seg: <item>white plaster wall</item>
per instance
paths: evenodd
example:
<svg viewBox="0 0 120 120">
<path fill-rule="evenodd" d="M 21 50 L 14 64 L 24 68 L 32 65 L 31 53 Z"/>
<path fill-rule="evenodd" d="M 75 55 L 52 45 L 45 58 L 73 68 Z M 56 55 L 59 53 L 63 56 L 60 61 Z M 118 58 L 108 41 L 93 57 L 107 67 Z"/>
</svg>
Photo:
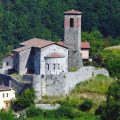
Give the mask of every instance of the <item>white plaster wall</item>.
<svg viewBox="0 0 120 120">
<path fill-rule="evenodd" d="M 81 50 L 81 52 L 80 52 L 82 56 L 82 59 L 89 59 L 89 50 Z"/>
<path fill-rule="evenodd" d="M 15 99 L 15 91 L 14 90 L 10 90 L 8 91 L 0 91 L 0 109 L 5 108 L 4 103 L 4 101 L 12 101 L 10 100 Z M 8 96 L 7 98 L 7 94 L 8 92 Z M 4 93 L 4 97 L 3 99 L 3 95 Z"/>
<path fill-rule="evenodd" d="M 56 74 L 57 75 L 61 73 L 62 72 L 67 72 L 66 63 L 65 58 L 50 58 L 46 60 L 46 63 L 49 64 L 49 71 L 46 65 L 46 74 L 48 75 L 52 74 L 52 75 Z M 55 64 L 55 70 L 54 68 L 53 64 Z M 59 65 L 58 66 L 58 64 L 59 64 Z"/>
<path fill-rule="evenodd" d="M 64 67 L 66 69 L 64 69 L 66 73 L 68 70 L 68 49 L 55 44 L 53 44 L 51 45 L 41 49 L 41 66 L 40 64 L 41 68 L 40 72 L 41 71 L 40 73 L 42 74 L 46 74 L 46 62 L 45 64 L 46 60 L 45 62 L 45 57 L 52 53 L 56 52 L 63 55 L 64 57 L 65 55 L 64 60 L 62 59 L 58 60 L 59 62 L 65 64 Z M 56 62 L 56 59 L 55 60 Z"/>
<path fill-rule="evenodd" d="M 13 57 L 12 56 L 8 56 L 4 58 L 3 57 L 2 66 L 1 73 L 5 73 L 5 71 L 13 68 Z M 8 61 L 8 65 L 6 64 Z"/>
</svg>

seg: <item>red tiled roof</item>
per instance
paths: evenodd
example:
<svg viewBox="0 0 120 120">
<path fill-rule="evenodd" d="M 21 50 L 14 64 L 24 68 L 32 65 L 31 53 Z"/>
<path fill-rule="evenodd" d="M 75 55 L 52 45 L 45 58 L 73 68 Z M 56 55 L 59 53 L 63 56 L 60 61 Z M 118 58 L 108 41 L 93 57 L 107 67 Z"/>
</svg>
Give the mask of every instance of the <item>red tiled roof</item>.
<svg viewBox="0 0 120 120">
<path fill-rule="evenodd" d="M 89 42 L 81 42 L 81 49 L 90 49 L 90 45 Z"/>
<path fill-rule="evenodd" d="M 13 52 L 20 52 L 24 50 L 28 49 L 32 47 L 42 48 L 50 45 L 55 44 L 59 45 L 63 47 L 65 47 L 64 44 L 65 43 L 61 41 L 59 42 L 54 42 L 41 39 L 35 38 L 32 39 L 21 43 L 19 44 L 24 46 L 13 50 Z M 89 49 L 90 47 L 90 46 L 89 42 L 82 42 L 81 45 L 81 49 Z"/>
<path fill-rule="evenodd" d="M 64 14 L 74 14 L 78 15 L 82 14 L 82 12 L 74 10 L 72 10 L 64 12 Z"/>
<path fill-rule="evenodd" d="M 31 48 L 31 46 L 24 46 L 13 50 L 13 52 L 20 52 L 27 49 Z"/>
<path fill-rule="evenodd" d="M 57 44 L 62 45 L 64 46 L 64 42 L 62 41 L 58 42 L 57 43 Z"/>
<path fill-rule="evenodd" d="M 89 42 L 81 42 L 81 49 L 90 49 L 90 45 Z M 64 45 L 64 42 L 60 41 L 61 42 L 57 42 L 57 44 Z"/>
<path fill-rule="evenodd" d="M 58 53 L 54 52 L 54 53 L 48 55 L 47 58 L 64 58 L 64 55 L 62 55 Z"/>
<path fill-rule="evenodd" d="M 59 44 L 58 44 L 55 42 L 41 39 L 35 38 L 32 39 L 27 41 L 25 41 L 19 44 L 24 46 L 13 50 L 13 52 L 20 52 L 24 50 L 28 49 L 32 47 L 42 48 L 53 44 L 56 44 L 66 48 L 68 48 L 63 45 Z"/>
<path fill-rule="evenodd" d="M 45 40 L 36 38 L 33 38 L 33 39 L 20 43 L 22 45 L 36 47 L 41 48 L 49 45 L 55 43 L 55 42 Z"/>
</svg>

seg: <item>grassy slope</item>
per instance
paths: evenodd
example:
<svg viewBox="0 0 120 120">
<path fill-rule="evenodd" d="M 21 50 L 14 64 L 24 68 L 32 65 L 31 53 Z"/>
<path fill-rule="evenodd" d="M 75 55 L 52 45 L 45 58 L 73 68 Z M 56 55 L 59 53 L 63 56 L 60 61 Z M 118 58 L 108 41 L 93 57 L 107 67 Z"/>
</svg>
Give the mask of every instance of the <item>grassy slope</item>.
<svg viewBox="0 0 120 120">
<path fill-rule="evenodd" d="M 88 99 L 92 100 L 93 104 L 93 108 L 88 112 L 86 113 L 80 112 L 81 115 L 82 116 L 73 120 L 98 120 L 94 114 L 95 111 L 98 106 L 104 101 L 105 101 L 105 95 L 109 87 L 113 80 L 111 78 L 100 75 L 99 75 L 94 78 L 92 78 L 89 80 L 82 82 L 76 86 L 76 88 L 72 91 L 71 92 L 69 96 L 63 97 L 64 96 L 58 97 L 47 97 L 47 96 L 43 98 L 42 103 L 50 103 L 54 104 L 55 103 L 59 103 L 64 106 L 69 106 L 75 110 L 78 110 L 79 105 L 86 99 Z M 45 118 L 41 116 L 34 118 L 30 118 L 29 120 L 58 120 L 59 119 L 51 118 L 48 119 L 47 117 Z M 66 118 L 62 118 L 59 120 L 64 120 L 68 120 L 67 118 L 65 119 Z"/>
</svg>

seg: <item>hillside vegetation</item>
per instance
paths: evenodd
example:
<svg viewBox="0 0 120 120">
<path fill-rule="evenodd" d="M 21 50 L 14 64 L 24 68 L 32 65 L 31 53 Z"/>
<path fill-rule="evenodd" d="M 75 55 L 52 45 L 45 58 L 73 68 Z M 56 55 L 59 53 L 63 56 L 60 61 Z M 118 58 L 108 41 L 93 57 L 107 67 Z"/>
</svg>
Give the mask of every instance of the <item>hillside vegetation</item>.
<svg viewBox="0 0 120 120">
<path fill-rule="evenodd" d="M 70 10 L 73 9 L 83 12 L 82 19 L 82 31 L 88 31 L 88 34 L 96 28 L 105 36 L 109 36 L 116 37 L 113 41 L 111 37 L 108 37 L 107 41 L 108 40 L 110 39 L 112 41 L 110 45 L 116 44 L 117 40 L 120 44 L 120 38 L 118 37 L 120 34 L 120 5 L 120 1 L 118 0 L 115 1 L 111 0 L 59 0 L 0 0 L 0 58 L 8 54 L 10 54 L 12 49 L 18 47 L 18 44 L 21 42 L 35 37 L 40 38 L 56 41 L 57 40 L 63 40 L 64 36 L 64 26 L 63 28 L 64 21 L 63 16 L 64 18 L 64 11 Z M 99 41 L 98 37 L 95 39 Z M 88 38 L 87 41 L 90 37 L 86 37 Z M 100 44 L 95 44 L 98 45 Z"/>
<path fill-rule="evenodd" d="M 106 94 L 109 87 L 113 81 L 114 80 L 110 78 L 102 75 L 97 75 L 99 76 L 94 77 L 89 80 L 82 82 L 76 86 L 76 88 L 72 91 L 71 92 L 69 96 L 63 97 L 65 96 L 57 97 L 49 97 L 45 96 L 42 101 L 39 102 L 42 103 L 49 103 L 54 104 L 59 103 L 61 104 L 60 113 L 58 114 L 63 115 L 63 117 L 59 116 L 56 115 L 58 111 L 51 111 L 51 113 L 47 112 L 47 114 L 44 110 L 43 114 L 39 115 L 35 117 L 29 117 L 29 119 L 27 120 L 37 120 L 41 119 L 42 120 L 69 120 L 73 119 L 74 120 L 99 120 L 99 117 L 95 116 L 95 111 L 101 103 L 103 103 L 106 99 Z M 84 113 L 81 109 L 80 111 L 80 105 L 83 104 L 84 101 L 87 101 L 85 100 L 90 101 L 91 105 L 92 103 L 92 108 L 89 110 L 85 112 Z M 70 113 L 68 112 L 71 112 L 73 118 L 70 117 Z M 64 116 L 65 113 L 69 115 L 68 116 L 66 115 Z"/>
<path fill-rule="evenodd" d="M 25 119 L 23 118 L 25 117 L 21 116 L 21 120 L 62 120 L 100 120 L 100 117 L 95 115 L 96 108 L 97 110 L 99 106 L 106 101 L 106 94 L 109 87 L 113 82 L 114 80 L 108 77 L 101 75 L 99 75 L 90 79 L 80 83 L 77 85 L 76 85 L 75 89 L 71 91 L 71 92 L 68 96 L 52 97 L 44 96 L 43 99 L 38 103 L 54 104 L 52 105 L 56 104 L 56 103 L 61 105 L 61 107 L 56 110 L 51 110 L 53 111 L 47 110 L 43 110 L 34 107 L 33 98 L 33 90 L 31 89 L 26 90 L 21 96 L 21 98 L 19 95 L 16 102 L 22 105 L 26 105 L 27 106 L 26 111 L 27 118 Z M 18 120 L 14 118 L 12 114 L 12 111 L 7 112 L 1 111 L 0 110 L 0 114 L 3 120 Z"/>
<path fill-rule="evenodd" d="M 111 76 L 115 77 L 116 78 L 120 78 L 120 50 L 119 48 L 118 50 L 119 46 L 112 46 L 114 47 L 109 47 L 105 49 L 101 52 L 102 60 L 102 64 L 104 64 L 104 65 L 109 71 Z"/>
</svg>

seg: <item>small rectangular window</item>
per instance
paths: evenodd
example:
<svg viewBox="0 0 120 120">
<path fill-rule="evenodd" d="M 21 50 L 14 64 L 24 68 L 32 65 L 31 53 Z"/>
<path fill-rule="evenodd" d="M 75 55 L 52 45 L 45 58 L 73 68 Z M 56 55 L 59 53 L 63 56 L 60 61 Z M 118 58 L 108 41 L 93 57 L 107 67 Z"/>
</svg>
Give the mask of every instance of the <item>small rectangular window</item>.
<svg viewBox="0 0 120 120">
<path fill-rule="evenodd" d="M 53 70 L 55 70 L 55 66 L 56 67 L 54 63 L 53 65 Z"/>
<path fill-rule="evenodd" d="M 8 97 L 8 93 L 7 92 L 6 97 Z"/>
<path fill-rule="evenodd" d="M 4 92 L 3 94 L 3 99 L 4 97 Z"/>
<path fill-rule="evenodd" d="M 58 64 L 58 70 L 60 70 L 60 64 Z"/>
<path fill-rule="evenodd" d="M 47 64 L 47 68 L 49 71 L 49 64 Z"/>
<path fill-rule="evenodd" d="M 70 27 L 74 27 L 74 19 L 72 18 L 70 18 Z"/>
<path fill-rule="evenodd" d="M 6 62 L 6 66 L 10 65 L 9 64 L 9 62 Z"/>
</svg>

